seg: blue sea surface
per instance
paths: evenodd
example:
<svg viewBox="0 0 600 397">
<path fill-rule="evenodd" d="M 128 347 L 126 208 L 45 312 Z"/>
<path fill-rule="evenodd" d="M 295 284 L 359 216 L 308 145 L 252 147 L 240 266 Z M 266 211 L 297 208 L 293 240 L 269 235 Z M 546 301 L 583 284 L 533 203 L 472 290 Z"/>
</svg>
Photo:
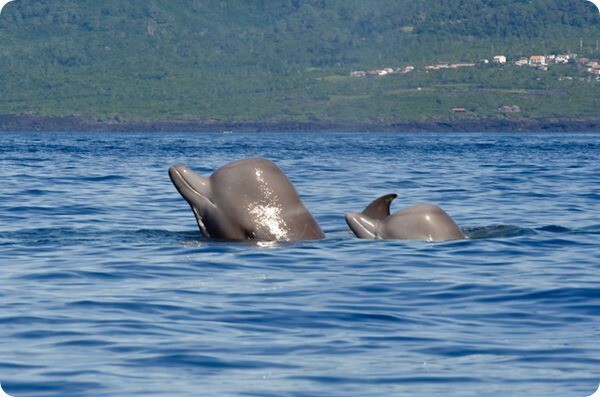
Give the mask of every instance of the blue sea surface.
<svg viewBox="0 0 600 397">
<path fill-rule="evenodd" d="M 590 396 L 600 382 L 600 134 L 262 133 L 4 133 L 0 135 L 0 383 L 10 396 L 523 396 Z M 280 165 L 328 236 L 325 240 L 287 243 L 237 243 L 202 240 L 191 210 L 169 181 L 167 167 L 181 163 L 207 176 L 225 163 L 248 157 L 266 157 Z M 443 207 L 471 239 L 451 242 L 358 240 L 345 225 L 344 212 L 360 211 L 374 199 L 389 192 L 399 194 L 391 210 L 427 201 Z"/>
</svg>

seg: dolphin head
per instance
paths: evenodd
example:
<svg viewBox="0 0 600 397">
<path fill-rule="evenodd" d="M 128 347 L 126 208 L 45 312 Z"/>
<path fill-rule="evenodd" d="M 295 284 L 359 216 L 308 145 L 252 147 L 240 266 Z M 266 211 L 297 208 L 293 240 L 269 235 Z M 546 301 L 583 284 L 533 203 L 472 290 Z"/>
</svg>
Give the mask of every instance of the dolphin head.
<svg viewBox="0 0 600 397">
<path fill-rule="evenodd" d="M 178 191 L 188 203 L 193 211 L 202 234 L 206 237 L 212 237 L 210 231 L 212 228 L 206 224 L 207 220 L 214 219 L 211 214 L 218 210 L 212 200 L 212 196 L 210 179 L 201 176 L 183 165 L 178 165 L 169 168 L 169 175 L 172 182 Z"/>
<path fill-rule="evenodd" d="M 374 239 L 378 238 L 378 230 L 381 224 L 381 221 L 367 216 L 361 213 L 354 212 L 350 212 L 345 214 L 345 219 L 348 225 L 352 231 L 358 238 L 365 239 Z"/>
<path fill-rule="evenodd" d="M 363 239 L 374 239 L 379 237 L 378 232 L 382 222 L 390 215 L 390 206 L 392 201 L 397 198 L 397 194 L 387 194 L 373 201 L 362 213 L 352 212 L 346 214 L 345 218 L 348 225 L 357 237 Z"/>
</svg>

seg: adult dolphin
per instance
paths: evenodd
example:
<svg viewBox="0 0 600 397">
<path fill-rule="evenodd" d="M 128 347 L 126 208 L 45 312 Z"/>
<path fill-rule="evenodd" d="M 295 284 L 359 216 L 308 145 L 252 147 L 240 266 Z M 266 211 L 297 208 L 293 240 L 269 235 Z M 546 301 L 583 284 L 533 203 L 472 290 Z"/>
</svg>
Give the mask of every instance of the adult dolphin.
<svg viewBox="0 0 600 397">
<path fill-rule="evenodd" d="M 390 204 L 398 196 L 395 194 L 387 194 L 374 201 L 361 213 L 352 212 L 345 214 L 346 222 L 357 237 L 364 239 L 418 239 L 432 241 L 444 241 L 465 239 L 466 237 L 451 217 L 439 207 L 431 204 L 423 204 L 412 206 L 390 214 Z"/>
<path fill-rule="evenodd" d="M 303 204 L 295 188 L 278 166 L 269 160 L 261 158 L 249 158 L 225 165 L 216 171 L 208 178 L 200 176 L 185 166 L 180 165 L 169 168 L 169 175 L 175 187 L 192 208 L 203 236 L 214 239 L 235 240 L 286 241 L 321 239 L 325 237 L 323 231 Z"/>
</svg>

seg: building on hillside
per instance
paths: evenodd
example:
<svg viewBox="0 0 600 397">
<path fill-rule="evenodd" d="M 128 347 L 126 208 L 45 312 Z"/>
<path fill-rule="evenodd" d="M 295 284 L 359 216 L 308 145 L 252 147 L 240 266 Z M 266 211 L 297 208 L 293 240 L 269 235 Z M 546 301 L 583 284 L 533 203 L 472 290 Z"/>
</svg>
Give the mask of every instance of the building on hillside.
<svg viewBox="0 0 600 397">
<path fill-rule="evenodd" d="M 367 74 L 367 72 L 365 71 L 353 71 L 350 73 L 350 77 L 360 78 L 361 77 L 365 77 Z"/>
<path fill-rule="evenodd" d="M 456 63 L 450 66 L 454 67 L 452 68 L 470 67 L 475 67 L 476 65 L 475 63 L 465 62 L 458 62 L 460 63 Z"/>
<path fill-rule="evenodd" d="M 555 63 L 560 64 L 564 64 L 568 63 L 571 59 L 570 54 L 560 54 L 555 56 Z"/>
<path fill-rule="evenodd" d="M 520 58 L 514 63 L 518 66 L 523 66 L 528 65 L 529 61 L 527 58 Z"/>
<path fill-rule="evenodd" d="M 506 56 L 500 55 L 498 55 L 493 57 L 493 62 L 499 64 L 506 64 L 507 61 Z"/>
<path fill-rule="evenodd" d="M 529 65 L 532 66 L 546 66 L 547 64 L 546 57 L 543 55 L 532 55 L 529 59 Z"/>
<path fill-rule="evenodd" d="M 503 113 L 517 113 L 521 112 L 521 108 L 517 105 L 506 105 L 497 109 L 498 112 Z"/>
</svg>

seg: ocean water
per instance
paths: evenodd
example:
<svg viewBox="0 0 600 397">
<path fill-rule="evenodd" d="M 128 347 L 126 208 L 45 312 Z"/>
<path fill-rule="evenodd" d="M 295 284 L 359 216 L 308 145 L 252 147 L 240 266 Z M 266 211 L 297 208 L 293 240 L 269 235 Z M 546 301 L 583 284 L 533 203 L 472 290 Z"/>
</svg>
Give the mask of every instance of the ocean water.
<svg viewBox="0 0 600 397">
<path fill-rule="evenodd" d="M 309 133 L 254 134 L 192 133 L 0 133 L 0 383 L 12 397 L 43 396 L 590 396 L 600 384 L 600 134 L 394 134 L 372 133 L 327 134 Z M 273 244 L 232 243 L 202 240 L 188 205 L 173 187 L 166 172 L 169 166 L 182 163 L 206 175 L 228 162 L 254 156 L 271 158 L 284 170 L 325 232 L 326 240 Z M 441 243 L 355 239 L 344 222 L 344 212 L 360 210 L 386 192 L 399 194 L 391 209 L 429 201 L 443 207 L 470 236 L 470 240 Z"/>
</svg>

